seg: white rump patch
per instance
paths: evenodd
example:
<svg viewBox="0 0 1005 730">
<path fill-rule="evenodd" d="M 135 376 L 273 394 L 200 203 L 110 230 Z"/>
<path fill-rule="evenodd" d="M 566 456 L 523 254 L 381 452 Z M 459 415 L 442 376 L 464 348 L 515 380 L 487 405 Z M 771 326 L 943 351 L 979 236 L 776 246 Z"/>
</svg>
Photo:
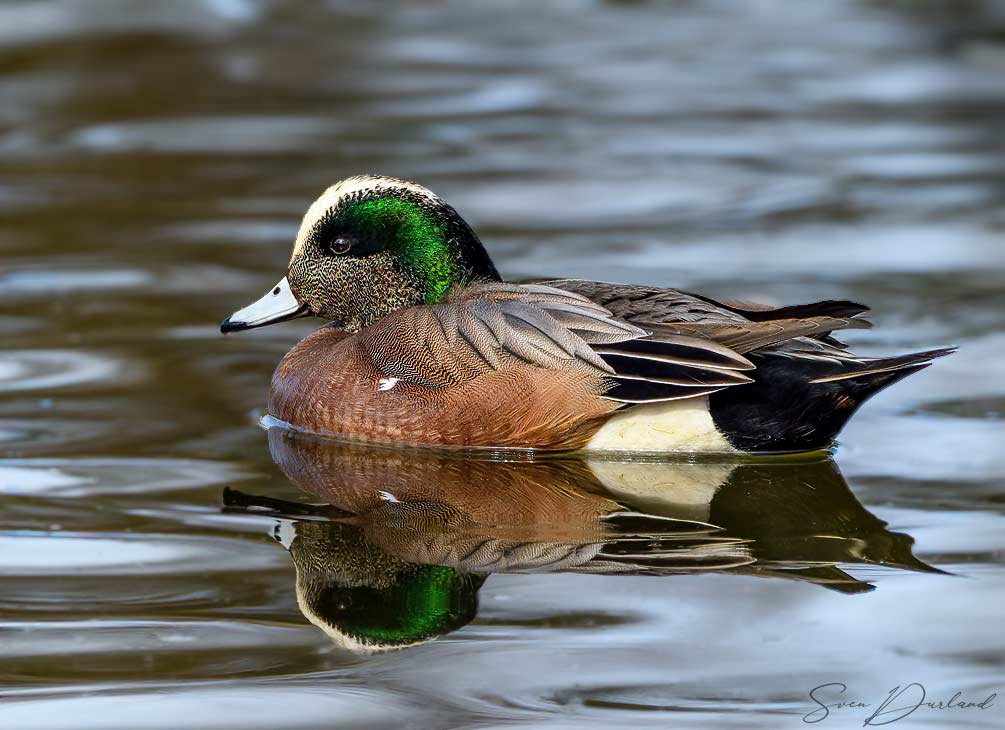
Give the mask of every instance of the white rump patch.
<svg viewBox="0 0 1005 730">
<path fill-rule="evenodd" d="M 617 413 L 605 423 L 585 446 L 587 450 L 711 453 L 742 453 L 730 444 L 723 434 L 717 429 L 709 412 L 707 396 L 636 406 Z"/>
</svg>

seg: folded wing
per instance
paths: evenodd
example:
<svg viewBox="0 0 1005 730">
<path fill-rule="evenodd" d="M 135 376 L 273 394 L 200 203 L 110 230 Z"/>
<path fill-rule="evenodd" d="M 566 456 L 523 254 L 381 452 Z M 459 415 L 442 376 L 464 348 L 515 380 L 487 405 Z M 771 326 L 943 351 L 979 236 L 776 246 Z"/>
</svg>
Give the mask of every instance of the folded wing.
<svg viewBox="0 0 1005 730">
<path fill-rule="evenodd" d="M 742 372 L 755 366 L 738 352 L 715 341 L 669 331 L 659 331 L 615 317 L 609 309 L 575 292 L 540 284 L 492 283 L 466 287 L 440 304 L 403 309 L 384 318 L 360 334 L 362 344 L 377 369 L 386 376 L 430 387 L 456 386 L 478 375 L 522 362 L 546 369 L 581 368 L 604 380 L 604 397 L 629 404 L 697 397 L 752 380 Z"/>
</svg>

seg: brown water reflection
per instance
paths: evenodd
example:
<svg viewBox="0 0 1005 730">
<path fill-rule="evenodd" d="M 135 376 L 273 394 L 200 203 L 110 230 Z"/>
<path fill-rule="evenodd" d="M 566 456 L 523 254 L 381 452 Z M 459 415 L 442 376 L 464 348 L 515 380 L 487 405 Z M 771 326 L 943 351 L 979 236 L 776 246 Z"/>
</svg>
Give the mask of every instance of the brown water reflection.
<svg viewBox="0 0 1005 730">
<path fill-rule="evenodd" d="M 326 503 L 313 505 L 225 490 L 224 505 L 230 513 L 260 513 L 282 518 L 272 534 L 290 553 L 297 573 L 296 592 L 299 609 L 340 647 L 362 652 L 413 646 L 458 629 L 476 617 L 477 593 L 489 573 L 573 573 L 665 576 L 717 572 L 805 581 L 851 595 L 874 589 L 872 583 L 855 579 L 839 566 L 874 565 L 933 573 L 939 572 L 913 556 L 911 537 L 893 532 L 855 499 L 832 460 L 780 459 L 750 463 L 687 463 L 562 459 L 501 461 L 483 456 L 423 450 L 399 450 L 292 436 L 275 427 L 268 434 L 273 457 L 293 483 Z"/>
<path fill-rule="evenodd" d="M 995 2 L 585 2 L 300 3 L 287 0 L 178 0 L 174 2 L 17 0 L 0 5 L 0 725 L 38 730 L 323 727 L 702 727 L 799 726 L 812 685 L 840 680 L 862 696 L 921 680 L 933 695 L 1001 690 L 1005 647 L 1000 630 L 1003 539 L 1005 288 L 1005 62 L 1002 9 Z M 477 228 L 505 277 L 582 276 L 681 287 L 723 297 L 786 303 L 829 298 L 862 300 L 874 307 L 878 328 L 853 344 L 864 352 L 895 352 L 958 343 L 961 352 L 872 400 L 847 429 L 835 457 L 848 486 L 826 465 L 739 465 L 727 476 L 667 480 L 707 487 L 669 506 L 661 489 L 609 491 L 610 475 L 563 463 L 472 466 L 478 481 L 504 483 L 467 502 L 448 489 L 454 472 L 415 453 L 351 459 L 327 493 L 306 496 L 273 462 L 266 436 L 257 426 L 274 364 L 313 324 L 304 321 L 223 339 L 218 320 L 274 283 L 306 205 L 333 180 L 363 171 L 415 178 L 443 195 Z M 357 515 L 394 513 L 364 498 L 374 486 L 403 500 L 410 476 L 461 515 L 460 533 L 492 528 L 498 545 L 545 542 L 603 572 L 493 572 L 478 590 L 478 614 L 450 634 L 407 650 L 363 655 L 342 651 L 305 619 L 296 602 L 296 567 L 272 538 L 273 520 L 219 511 L 223 488 L 290 502 L 321 501 Z M 346 529 L 410 566 L 440 561 L 461 572 L 451 524 L 424 532 L 403 518 L 391 544 L 359 516 L 347 521 L 308 520 L 306 530 Z M 689 521 L 684 536 L 614 519 L 587 529 L 567 506 L 540 503 L 558 486 L 596 505 Z M 708 557 L 716 569 L 665 577 L 608 573 L 640 547 L 631 534 L 651 531 L 668 561 Z M 899 725 L 999 727 L 1000 713 L 904 719 Z M 916 558 L 954 575 L 911 570 Z M 490 515 L 522 515 L 520 529 Z"/>
</svg>

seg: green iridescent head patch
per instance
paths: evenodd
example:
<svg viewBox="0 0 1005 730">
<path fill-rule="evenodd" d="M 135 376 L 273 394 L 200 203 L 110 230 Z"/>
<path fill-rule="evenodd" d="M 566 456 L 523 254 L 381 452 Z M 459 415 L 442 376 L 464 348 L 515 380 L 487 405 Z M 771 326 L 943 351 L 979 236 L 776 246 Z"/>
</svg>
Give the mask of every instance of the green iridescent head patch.
<svg viewBox="0 0 1005 730">
<path fill-rule="evenodd" d="M 418 277 L 424 290 L 424 303 L 434 303 L 442 299 L 453 285 L 462 281 L 465 273 L 448 237 L 447 225 L 437 210 L 413 200 L 399 197 L 377 197 L 346 205 L 340 219 L 347 228 L 355 228 L 364 241 L 381 242 L 387 250 L 395 252 Z"/>
</svg>

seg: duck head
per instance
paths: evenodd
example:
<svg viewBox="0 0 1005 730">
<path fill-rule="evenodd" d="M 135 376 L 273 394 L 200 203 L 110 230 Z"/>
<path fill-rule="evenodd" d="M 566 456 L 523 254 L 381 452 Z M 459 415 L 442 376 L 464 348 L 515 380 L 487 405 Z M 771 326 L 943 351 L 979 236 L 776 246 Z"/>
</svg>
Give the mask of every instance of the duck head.
<svg viewBox="0 0 1005 730">
<path fill-rule="evenodd" d="M 450 205 L 421 185 L 380 175 L 350 177 L 328 188 L 307 210 L 296 238 L 286 275 L 263 298 L 229 316 L 221 325 L 221 331 L 226 333 L 250 329 L 310 314 L 330 320 L 338 327 L 354 333 L 396 309 L 441 301 L 452 287 L 479 281 L 498 281 L 500 276 L 473 230 Z"/>
</svg>

